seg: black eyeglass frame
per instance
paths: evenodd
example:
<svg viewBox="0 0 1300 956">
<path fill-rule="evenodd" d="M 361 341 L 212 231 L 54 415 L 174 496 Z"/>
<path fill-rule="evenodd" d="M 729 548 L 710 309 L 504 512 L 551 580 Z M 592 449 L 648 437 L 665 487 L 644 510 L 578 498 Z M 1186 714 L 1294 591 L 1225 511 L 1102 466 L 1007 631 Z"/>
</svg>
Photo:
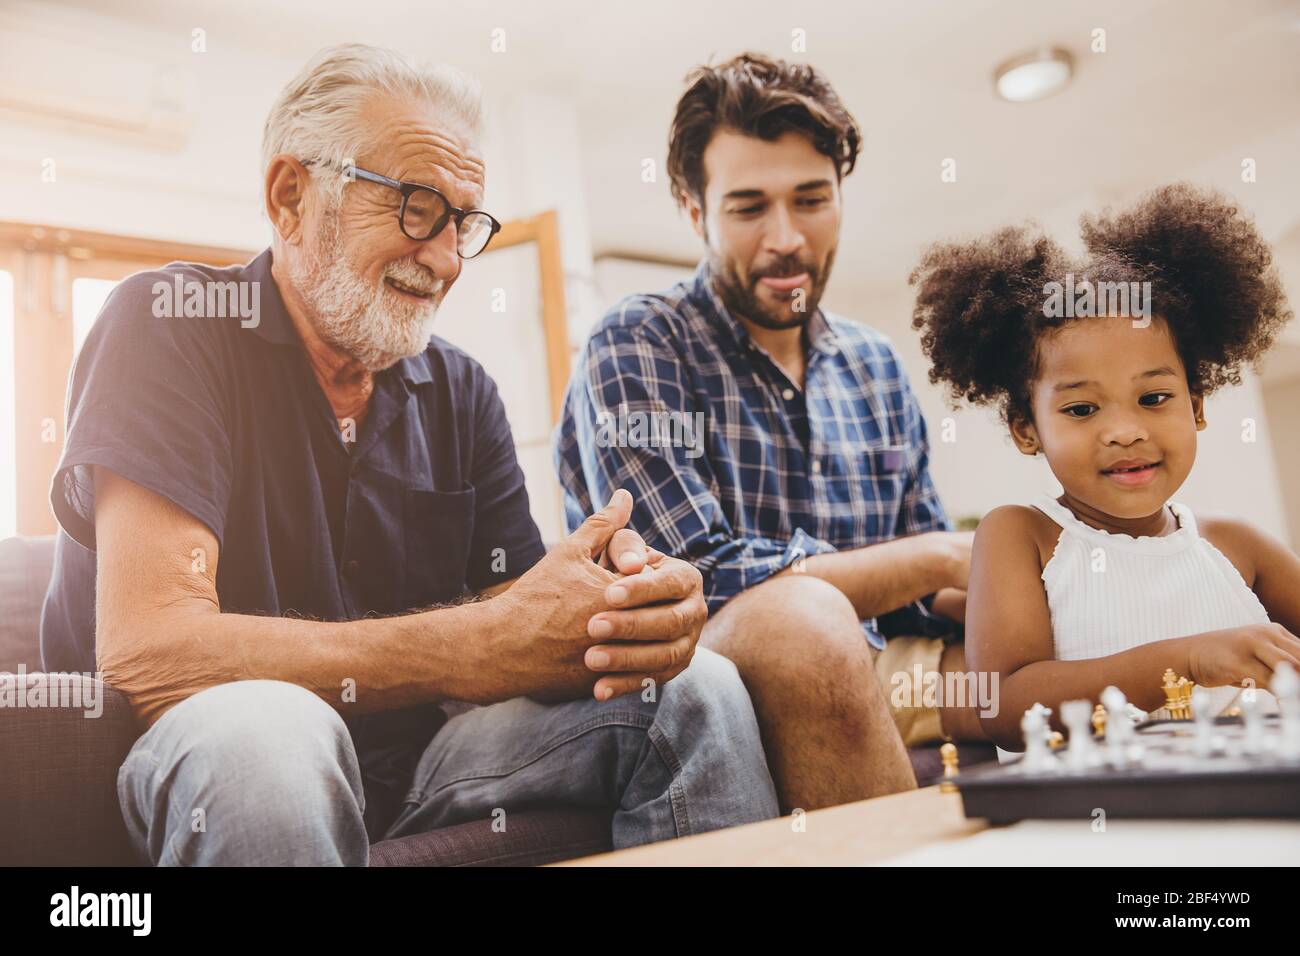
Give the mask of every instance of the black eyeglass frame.
<svg viewBox="0 0 1300 956">
<path fill-rule="evenodd" d="M 302 163 L 306 166 L 320 165 L 336 169 L 343 175 L 352 180 L 360 179 L 393 188 L 401 193 L 402 199 L 398 214 L 400 228 L 403 234 L 414 241 L 427 241 L 437 236 L 454 218 L 457 235 L 456 253 L 463 259 L 472 259 L 482 254 L 503 226 L 492 214 L 477 208 L 464 209 L 454 206 L 440 190 L 428 185 L 398 180 L 349 164 L 339 167 L 321 160 L 307 160 Z M 432 193 L 441 200 L 446 210 L 434 223 L 426 236 L 411 235 L 405 224 L 405 214 L 410 196 L 422 192 Z M 486 217 L 491 223 L 490 232 L 481 249 L 469 256 L 464 255 L 460 250 L 459 231 L 465 218 L 472 214 Z"/>
</svg>

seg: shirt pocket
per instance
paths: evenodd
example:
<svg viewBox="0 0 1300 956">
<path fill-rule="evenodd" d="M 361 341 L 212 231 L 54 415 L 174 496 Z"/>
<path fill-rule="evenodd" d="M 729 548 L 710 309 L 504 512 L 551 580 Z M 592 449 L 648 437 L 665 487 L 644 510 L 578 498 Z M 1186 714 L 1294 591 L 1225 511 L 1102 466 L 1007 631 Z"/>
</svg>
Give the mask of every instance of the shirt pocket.
<svg viewBox="0 0 1300 956">
<path fill-rule="evenodd" d="M 398 590 L 399 604 L 406 609 L 453 601 L 462 597 L 466 589 L 466 575 L 474 528 L 475 491 L 471 485 L 452 493 L 409 488 L 405 491 L 403 504 L 405 559 L 401 586 Z"/>
<path fill-rule="evenodd" d="M 863 452 L 863 461 L 867 477 L 886 479 L 904 476 L 910 446 L 903 444 L 882 444 L 870 446 Z"/>
<path fill-rule="evenodd" d="M 891 444 L 882 441 L 868 446 L 862 453 L 862 494 L 868 499 L 865 511 L 865 539 L 861 544 L 873 544 L 893 538 L 905 488 L 907 462 L 910 449 L 906 444 Z"/>
</svg>

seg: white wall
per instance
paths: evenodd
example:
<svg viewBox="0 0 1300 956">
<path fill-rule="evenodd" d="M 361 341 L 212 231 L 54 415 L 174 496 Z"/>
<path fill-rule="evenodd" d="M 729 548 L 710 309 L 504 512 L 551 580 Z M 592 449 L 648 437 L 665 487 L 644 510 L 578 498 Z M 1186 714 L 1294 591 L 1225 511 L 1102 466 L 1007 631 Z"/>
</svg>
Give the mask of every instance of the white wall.
<svg viewBox="0 0 1300 956">
<path fill-rule="evenodd" d="M 1266 528 L 1277 536 L 1290 541 L 1293 548 L 1300 548 L 1300 376 L 1281 383 L 1264 386 L 1263 395 L 1270 423 L 1274 423 L 1274 450 L 1281 486 L 1286 523 Z"/>
<path fill-rule="evenodd" d="M 87 61 L 102 63 L 136 62 L 135 81 L 112 86 L 113 92 L 149 89 L 151 82 L 182 86 L 191 130 L 165 148 L 128 137 L 85 133 L 67 124 L 43 123 L 0 109 L 0 218 L 43 223 L 170 240 L 257 249 L 269 244 L 270 231 L 261 211 L 260 149 L 262 124 L 277 93 L 302 66 L 302 60 L 274 57 L 213 38 L 202 53 L 191 52 L 189 35 L 29 2 L 13 2 L 0 8 L 0 62 L 22 55 L 24 62 L 40 64 L 47 74 L 24 81 L 33 93 L 68 90 L 67 76 L 77 77 L 76 93 L 89 108 L 98 102 L 94 77 L 81 72 Z M 588 219 L 576 151 L 566 152 L 563 145 L 576 139 L 577 107 L 572 101 L 521 88 L 508 97 L 485 95 L 486 136 L 482 145 L 488 172 L 485 205 L 503 221 L 554 208 L 560 209 L 563 249 L 576 274 L 590 274 Z M 43 181 L 46 160 L 54 160 L 55 182 Z"/>
</svg>

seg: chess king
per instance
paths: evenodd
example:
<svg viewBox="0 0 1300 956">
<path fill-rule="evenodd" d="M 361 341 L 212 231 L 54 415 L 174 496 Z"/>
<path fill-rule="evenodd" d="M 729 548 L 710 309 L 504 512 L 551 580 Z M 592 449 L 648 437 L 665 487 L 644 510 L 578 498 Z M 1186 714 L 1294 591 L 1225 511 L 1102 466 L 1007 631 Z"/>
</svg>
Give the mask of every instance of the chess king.
<svg viewBox="0 0 1300 956">
<path fill-rule="evenodd" d="M 1291 314 L 1268 248 L 1250 221 L 1222 196 L 1181 184 L 1158 189 L 1127 210 L 1081 218 L 1086 261 L 1073 263 L 1050 238 L 1023 228 L 1011 228 L 968 243 L 938 243 L 927 252 L 910 279 L 918 291 L 913 324 L 933 365 L 931 379 L 948 383 L 955 397 L 998 408 L 1019 451 L 1045 457 L 1064 493 L 994 510 L 981 522 L 975 539 L 966 616 L 966 647 L 971 668 L 999 674 L 1000 707 L 981 720 L 985 732 L 1007 751 L 1024 749 L 1020 721 L 1034 703 L 1060 715 L 1062 701 L 1097 701 L 1112 684 L 1136 707 L 1149 712 L 1165 703 L 1161 677 L 1168 668 L 1209 692 L 1206 705 L 1219 713 L 1243 687 L 1268 688 L 1280 664 L 1300 665 L 1300 557 L 1244 520 L 1194 512 L 1172 499 L 1193 468 L 1199 432 L 1207 427 L 1206 399 L 1217 387 L 1240 382 L 1241 365 L 1260 358 Z M 1050 290 L 1069 282 L 1149 287 L 1141 318 L 1118 308 L 1068 316 L 1050 306 Z M 1240 465 L 1249 468 L 1252 446 L 1243 445 Z M 1086 731 L 1085 710 L 1075 723 Z"/>
</svg>

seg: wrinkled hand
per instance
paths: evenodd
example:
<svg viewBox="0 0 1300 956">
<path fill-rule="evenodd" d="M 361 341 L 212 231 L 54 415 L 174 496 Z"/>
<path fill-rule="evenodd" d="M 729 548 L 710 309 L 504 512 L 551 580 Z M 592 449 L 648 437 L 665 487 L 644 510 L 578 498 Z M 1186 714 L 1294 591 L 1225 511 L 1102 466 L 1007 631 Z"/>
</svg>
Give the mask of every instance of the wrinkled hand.
<svg viewBox="0 0 1300 956">
<path fill-rule="evenodd" d="M 624 527 L 632 512 L 632 495 L 619 489 L 606 507 L 592 516 L 496 600 L 503 633 L 493 656 L 506 688 L 547 700 L 569 699 L 588 692 L 600 700 L 642 689 L 647 678 L 660 685 L 680 673 L 689 663 L 707 615 L 700 574 L 690 565 L 649 548 L 636 533 Z"/>
<path fill-rule="evenodd" d="M 644 690 L 648 678 L 657 688 L 679 674 L 690 663 L 708 614 L 701 574 L 690 564 L 646 547 L 640 572 L 624 574 L 606 588 L 605 599 L 612 610 L 598 612 L 588 621 L 587 634 L 599 642 L 586 652 L 585 663 L 592 671 L 604 674 L 593 688 L 594 697 L 601 699 Z M 630 562 L 619 561 L 620 570 L 626 570 Z"/>
<path fill-rule="evenodd" d="M 650 559 L 652 554 L 660 553 L 650 548 L 635 530 L 623 527 L 614 532 L 608 545 L 598 554 L 598 563 L 603 568 L 624 575 L 639 573 Z"/>
</svg>

